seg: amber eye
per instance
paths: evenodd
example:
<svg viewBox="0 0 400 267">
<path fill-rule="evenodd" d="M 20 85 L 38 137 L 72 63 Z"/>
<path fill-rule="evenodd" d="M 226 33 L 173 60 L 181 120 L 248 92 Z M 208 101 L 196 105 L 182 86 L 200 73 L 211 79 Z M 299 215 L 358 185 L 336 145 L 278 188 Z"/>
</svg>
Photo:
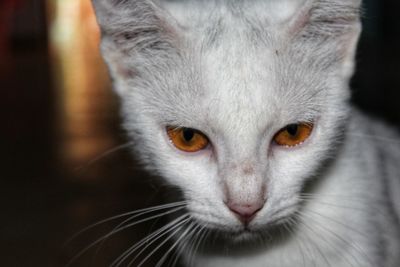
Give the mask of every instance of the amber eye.
<svg viewBox="0 0 400 267">
<path fill-rule="evenodd" d="M 295 124 L 291 124 L 282 129 L 275 135 L 273 141 L 274 139 L 275 143 L 281 146 L 292 147 L 299 145 L 302 143 L 310 136 L 313 129 L 313 124 L 311 123 L 297 123 Z"/>
<path fill-rule="evenodd" d="M 170 139 L 174 146 L 180 150 L 187 152 L 196 152 L 206 148 L 209 142 L 208 138 L 204 134 L 197 130 L 189 128 L 183 128 L 167 127 L 167 133 Z"/>
</svg>

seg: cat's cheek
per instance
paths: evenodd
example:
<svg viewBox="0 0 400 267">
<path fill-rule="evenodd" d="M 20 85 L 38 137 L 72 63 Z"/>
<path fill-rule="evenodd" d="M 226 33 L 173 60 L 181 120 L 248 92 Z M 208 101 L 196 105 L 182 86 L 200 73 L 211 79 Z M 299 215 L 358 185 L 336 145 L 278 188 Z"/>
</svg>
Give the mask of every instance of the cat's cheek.
<svg viewBox="0 0 400 267">
<path fill-rule="evenodd" d="M 296 146 L 290 147 L 280 146 L 271 142 L 270 149 L 268 155 L 268 160 L 271 167 L 271 171 L 275 170 L 278 174 L 273 175 L 276 180 L 288 179 L 288 183 L 292 183 L 297 180 L 307 179 L 310 176 L 312 176 L 322 161 L 324 161 L 326 152 L 330 150 L 331 143 L 328 132 L 324 129 L 319 119 L 314 121 L 314 127 L 312 132 L 309 137 L 300 144 Z"/>
<path fill-rule="evenodd" d="M 164 155 L 162 158 L 162 163 L 160 164 L 160 168 L 164 175 L 172 184 L 180 186 L 183 189 L 188 188 L 193 189 L 197 188 L 207 181 L 212 174 L 214 168 L 210 161 L 208 157 L 202 157 L 204 156 L 197 157 L 193 156 L 189 157 L 172 155 Z"/>
<path fill-rule="evenodd" d="M 179 188 L 188 204 L 187 205 L 189 214 L 201 224 L 209 227 L 218 229 L 229 228 L 231 231 L 241 226 L 237 220 L 228 209 L 223 202 L 224 196 L 218 172 L 218 164 L 214 153 L 212 147 L 199 152 L 191 153 L 180 151 L 170 142 L 167 137 L 163 137 L 164 143 L 159 145 L 159 149 L 163 151 L 160 155 L 159 164 L 160 171 L 169 184 L 173 185 Z"/>
<path fill-rule="evenodd" d="M 326 142 L 318 143 L 321 138 L 321 129 L 317 126 L 307 140 L 299 146 L 289 148 L 276 145 L 271 146 L 268 160 L 269 164 L 268 173 L 268 199 L 265 207 L 267 211 L 264 218 L 260 216 L 261 225 L 263 221 L 268 222 L 272 220 L 276 220 L 280 216 L 284 217 L 289 216 L 296 211 L 302 188 L 310 178 L 314 176 L 320 164 L 324 159 L 321 152 L 327 150 L 329 146 Z M 270 214 L 279 214 L 277 218 L 269 218 Z"/>
<path fill-rule="evenodd" d="M 190 153 L 181 151 L 174 146 L 167 136 L 163 134 L 162 138 L 163 142 L 159 144 L 160 156 L 159 154 L 160 159 L 158 161 L 159 169 L 163 175 L 172 185 L 176 185 L 184 191 L 188 189 L 192 191 L 199 191 L 210 186 L 210 181 L 214 180 L 213 176 L 217 174 L 217 170 L 216 161 L 211 147 L 202 150 L 197 152 Z"/>
</svg>

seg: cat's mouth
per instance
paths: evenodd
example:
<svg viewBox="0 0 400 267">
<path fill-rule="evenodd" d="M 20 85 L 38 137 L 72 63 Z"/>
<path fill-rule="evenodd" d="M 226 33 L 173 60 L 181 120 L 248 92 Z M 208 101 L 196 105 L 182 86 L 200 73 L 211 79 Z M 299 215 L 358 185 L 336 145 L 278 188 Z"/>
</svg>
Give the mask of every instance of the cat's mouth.
<svg viewBox="0 0 400 267">
<path fill-rule="evenodd" d="M 216 249 L 221 248 L 229 248 L 229 250 L 233 250 L 237 249 L 242 250 L 251 247 L 253 250 L 257 248 L 259 244 L 271 245 L 279 243 L 288 237 L 291 233 L 290 226 L 287 221 L 281 220 L 282 221 L 273 224 L 273 225 L 268 224 L 259 227 L 245 226 L 234 228 L 227 227 L 207 228 L 207 237 L 205 241 L 208 245 L 208 246 Z"/>
</svg>

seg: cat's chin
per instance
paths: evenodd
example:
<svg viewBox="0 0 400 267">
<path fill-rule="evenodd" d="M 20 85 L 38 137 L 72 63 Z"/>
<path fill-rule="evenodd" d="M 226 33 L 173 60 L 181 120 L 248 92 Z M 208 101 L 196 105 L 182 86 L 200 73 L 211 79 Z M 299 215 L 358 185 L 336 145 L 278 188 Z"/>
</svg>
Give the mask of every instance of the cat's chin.
<svg viewBox="0 0 400 267">
<path fill-rule="evenodd" d="M 234 243 L 252 242 L 256 239 L 259 239 L 262 234 L 263 236 L 263 233 L 259 231 L 250 230 L 246 228 L 245 228 L 241 231 L 232 233 L 228 236 L 226 237 L 228 238 Z"/>
<path fill-rule="evenodd" d="M 207 231 L 209 235 L 214 237 L 212 239 L 220 240 L 224 243 L 239 244 L 254 243 L 254 240 L 263 240 L 267 242 L 271 241 L 275 241 L 280 238 L 291 226 L 287 225 L 290 221 L 289 216 L 272 222 L 264 224 L 258 224 L 245 226 L 245 225 L 228 226 L 212 224 L 205 222 L 198 221 L 197 223 L 206 227 Z"/>
</svg>

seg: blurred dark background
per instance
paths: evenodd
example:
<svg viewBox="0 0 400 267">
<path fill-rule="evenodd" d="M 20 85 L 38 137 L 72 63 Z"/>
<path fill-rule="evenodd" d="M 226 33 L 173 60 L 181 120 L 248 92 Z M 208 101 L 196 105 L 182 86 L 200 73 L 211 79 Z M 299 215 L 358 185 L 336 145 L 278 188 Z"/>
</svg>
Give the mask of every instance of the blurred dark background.
<svg viewBox="0 0 400 267">
<path fill-rule="evenodd" d="M 63 266 L 89 243 L 104 235 L 122 220 L 105 224 L 83 234 L 64 246 L 66 240 L 84 227 L 101 219 L 132 210 L 146 207 L 160 203 L 162 192 L 133 161 L 127 149 L 116 149 L 127 142 L 123 132 L 119 127 L 118 102 L 112 92 L 105 67 L 98 53 L 98 31 L 92 12 L 89 0 L 0 0 L 0 113 L 3 120 L 0 133 L 0 162 L 1 170 L 0 201 L 1 205 L 0 236 L 1 266 Z M 370 0 L 365 2 L 364 30 L 358 55 L 358 69 L 353 81 L 354 103 L 373 116 L 379 117 L 399 127 L 400 123 L 400 49 L 400 21 L 398 17 L 400 2 L 393 0 Z M 78 259 L 72 266 L 106 266 L 130 245 L 148 233 L 151 224 L 137 226 L 108 240 L 95 257 L 95 248 Z M 147 266 L 153 266 L 150 260 Z"/>
</svg>

